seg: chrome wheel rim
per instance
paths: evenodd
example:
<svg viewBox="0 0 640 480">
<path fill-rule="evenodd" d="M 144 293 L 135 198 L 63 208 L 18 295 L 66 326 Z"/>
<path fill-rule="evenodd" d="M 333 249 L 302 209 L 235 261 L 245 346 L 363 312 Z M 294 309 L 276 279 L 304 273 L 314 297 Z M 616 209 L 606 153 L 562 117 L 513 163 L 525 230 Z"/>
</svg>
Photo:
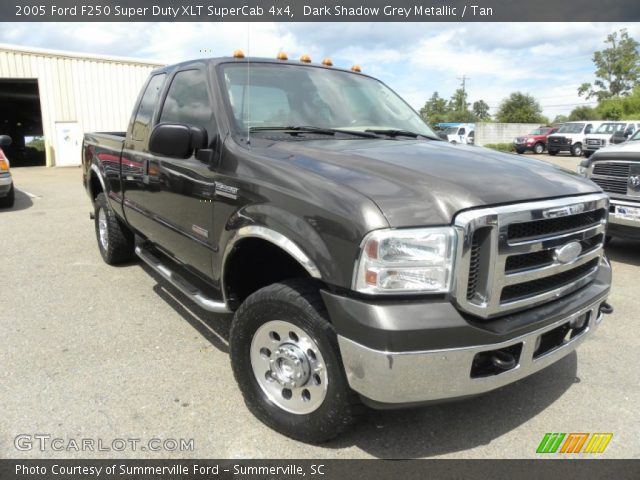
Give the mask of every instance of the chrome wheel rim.
<svg viewBox="0 0 640 480">
<path fill-rule="evenodd" d="M 256 380 L 261 389 L 270 400 L 280 408 L 291 413 L 301 415 L 311 413 L 321 406 L 326 396 L 328 385 L 328 379 L 325 362 L 317 344 L 304 330 L 287 321 L 276 320 L 267 322 L 258 328 L 253 337 L 250 349 L 251 366 Z"/>
<path fill-rule="evenodd" d="M 108 229 L 107 218 L 104 209 L 100 208 L 98 212 L 98 226 L 99 240 L 103 250 L 108 250 Z"/>
</svg>

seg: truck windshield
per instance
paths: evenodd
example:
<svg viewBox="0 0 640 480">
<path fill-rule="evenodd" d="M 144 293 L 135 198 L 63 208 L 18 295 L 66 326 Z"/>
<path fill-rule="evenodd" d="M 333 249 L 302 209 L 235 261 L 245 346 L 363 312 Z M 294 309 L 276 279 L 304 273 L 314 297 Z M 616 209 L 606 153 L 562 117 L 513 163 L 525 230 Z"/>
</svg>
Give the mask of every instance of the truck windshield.
<svg viewBox="0 0 640 480">
<path fill-rule="evenodd" d="M 551 129 L 540 127 L 530 132 L 529 135 L 545 135 Z"/>
<path fill-rule="evenodd" d="M 382 83 L 366 76 L 331 69 L 283 64 L 279 65 L 252 63 L 249 68 L 246 64 L 227 64 L 222 66 L 225 90 L 233 116 L 232 120 L 239 131 L 260 130 L 302 126 L 349 131 L 362 131 L 411 132 L 419 135 L 436 138 L 434 133 L 417 113 L 396 94 Z"/>
<path fill-rule="evenodd" d="M 622 123 L 604 123 L 593 133 L 602 134 L 612 134 L 620 130 L 624 130 L 626 124 Z"/>
<path fill-rule="evenodd" d="M 556 133 L 581 133 L 585 125 L 584 123 L 566 123 L 560 127 Z"/>
</svg>

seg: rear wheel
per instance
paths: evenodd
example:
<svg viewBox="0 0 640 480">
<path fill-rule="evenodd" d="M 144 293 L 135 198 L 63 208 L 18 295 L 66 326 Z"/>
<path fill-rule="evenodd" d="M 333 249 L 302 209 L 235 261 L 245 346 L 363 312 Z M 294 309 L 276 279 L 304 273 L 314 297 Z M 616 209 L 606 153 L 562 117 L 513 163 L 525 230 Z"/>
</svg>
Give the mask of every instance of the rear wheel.
<svg viewBox="0 0 640 480">
<path fill-rule="evenodd" d="M 538 154 L 542 154 L 543 153 L 545 148 L 543 143 L 539 142 L 535 144 L 533 148 L 534 153 Z"/>
<path fill-rule="evenodd" d="M 10 189 L 7 195 L 5 196 L 0 198 L 0 208 L 8 208 L 13 207 L 13 206 L 15 202 L 15 192 L 13 184 L 12 184 Z"/>
<path fill-rule="evenodd" d="M 581 156 L 583 151 L 582 149 L 582 145 L 579 143 L 577 143 L 572 146 L 570 151 L 572 156 Z"/>
<path fill-rule="evenodd" d="M 231 361 L 234 374 L 248 408 L 262 422 L 283 434 L 302 441 L 321 442 L 335 437 L 351 426 L 362 408 L 356 396 L 350 389 L 344 374 L 335 332 L 328 319 L 324 304 L 314 283 L 306 280 L 294 280 L 267 286 L 249 296 L 236 313 L 230 332 Z"/>
<path fill-rule="evenodd" d="M 96 198 L 95 203 L 95 226 L 96 236 L 100 252 L 104 260 L 107 264 L 114 265 L 127 262 L 132 260 L 134 256 L 134 237 L 132 233 L 115 215 L 108 203 L 104 193 L 100 193 Z"/>
</svg>

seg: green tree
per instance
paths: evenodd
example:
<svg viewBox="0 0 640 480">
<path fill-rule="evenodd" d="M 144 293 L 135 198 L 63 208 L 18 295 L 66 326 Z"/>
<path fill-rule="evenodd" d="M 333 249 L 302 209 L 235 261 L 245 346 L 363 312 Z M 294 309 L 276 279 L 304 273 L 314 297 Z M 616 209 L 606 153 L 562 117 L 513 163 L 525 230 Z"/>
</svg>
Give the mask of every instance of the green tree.
<svg viewBox="0 0 640 480">
<path fill-rule="evenodd" d="M 578 90 L 578 95 L 586 95 L 586 98 L 596 97 L 600 101 L 612 97 L 628 95 L 634 87 L 640 84 L 640 60 L 639 43 L 628 35 L 626 28 L 608 35 L 605 41 L 607 48 L 593 53 L 593 62 L 596 67 L 595 75 L 596 79 L 593 83 L 583 83 Z"/>
<path fill-rule="evenodd" d="M 540 105 L 533 96 L 519 92 L 514 92 L 507 98 L 502 101 L 495 116 L 497 121 L 505 123 L 545 123 L 549 120 L 542 115 L 542 111 Z"/>
<path fill-rule="evenodd" d="M 570 121 L 593 120 L 599 119 L 599 115 L 594 108 L 587 106 L 578 106 L 573 109 L 569 115 L 568 120 Z"/>
<path fill-rule="evenodd" d="M 555 124 L 565 123 L 565 122 L 569 121 L 569 120 L 568 116 L 564 115 L 556 115 L 552 123 Z"/>
<path fill-rule="evenodd" d="M 440 97 L 437 91 L 436 91 L 420 110 L 419 113 L 424 120 L 432 124 L 440 123 L 448 121 L 449 108 L 446 100 Z"/>
<path fill-rule="evenodd" d="M 481 121 L 485 121 L 490 119 L 489 109 L 489 105 L 483 100 L 479 100 L 473 103 L 472 108 L 473 112 L 477 119 Z"/>
</svg>

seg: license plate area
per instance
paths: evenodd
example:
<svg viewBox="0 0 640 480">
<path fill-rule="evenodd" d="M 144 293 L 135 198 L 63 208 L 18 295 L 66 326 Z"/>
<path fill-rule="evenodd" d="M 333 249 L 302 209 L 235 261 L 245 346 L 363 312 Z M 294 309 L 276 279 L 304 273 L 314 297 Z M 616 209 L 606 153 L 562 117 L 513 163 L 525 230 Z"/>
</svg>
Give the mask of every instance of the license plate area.
<svg viewBox="0 0 640 480">
<path fill-rule="evenodd" d="M 628 220 L 640 223 L 640 208 L 627 206 L 615 205 L 614 216 L 620 219 Z"/>
</svg>

